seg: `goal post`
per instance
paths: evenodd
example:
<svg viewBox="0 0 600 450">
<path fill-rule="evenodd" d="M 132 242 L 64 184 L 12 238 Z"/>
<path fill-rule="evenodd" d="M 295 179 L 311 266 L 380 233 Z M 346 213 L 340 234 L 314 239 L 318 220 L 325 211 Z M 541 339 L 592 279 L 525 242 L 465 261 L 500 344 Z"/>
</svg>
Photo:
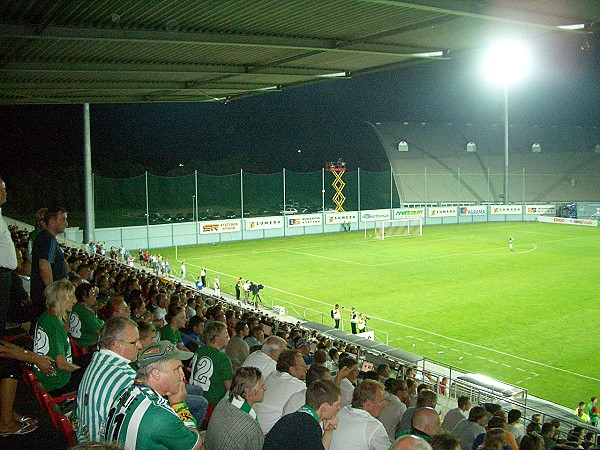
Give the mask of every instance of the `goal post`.
<svg viewBox="0 0 600 450">
<path fill-rule="evenodd" d="M 408 218 L 406 219 L 376 221 L 375 226 L 370 235 L 374 238 L 382 240 L 394 237 L 415 236 L 422 236 L 422 230 L 423 218 Z"/>
</svg>

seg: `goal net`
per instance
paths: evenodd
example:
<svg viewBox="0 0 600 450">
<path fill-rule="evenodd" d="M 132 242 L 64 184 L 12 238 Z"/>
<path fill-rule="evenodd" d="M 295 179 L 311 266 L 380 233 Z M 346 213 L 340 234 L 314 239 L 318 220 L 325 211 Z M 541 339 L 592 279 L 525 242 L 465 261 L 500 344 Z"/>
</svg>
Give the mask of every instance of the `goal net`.
<svg viewBox="0 0 600 450">
<path fill-rule="evenodd" d="M 422 218 L 412 218 L 408 219 L 388 220 L 375 222 L 375 227 L 373 237 L 382 240 L 394 237 L 411 236 L 422 236 Z"/>
</svg>

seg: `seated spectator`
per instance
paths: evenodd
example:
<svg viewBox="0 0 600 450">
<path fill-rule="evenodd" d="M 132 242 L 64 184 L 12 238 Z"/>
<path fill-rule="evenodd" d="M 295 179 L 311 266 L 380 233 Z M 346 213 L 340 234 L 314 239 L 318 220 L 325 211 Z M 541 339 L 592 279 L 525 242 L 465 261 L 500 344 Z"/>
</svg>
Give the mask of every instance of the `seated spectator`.
<svg viewBox="0 0 600 450">
<path fill-rule="evenodd" d="M 283 415 L 290 414 L 299 410 L 305 403 L 306 388 L 293 394 L 285 404 L 283 410 Z M 325 380 L 332 381 L 330 370 L 322 366 L 314 366 L 314 365 L 309 368 L 306 374 L 306 386 L 308 386 L 315 381 L 320 379 Z M 339 385 L 339 383 L 335 383 L 333 384 Z"/>
<path fill-rule="evenodd" d="M 510 432 L 507 427 L 507 423 L 504 417 L 506 413 L 498 411 L 489 421 L 488 424 L 487 429 L 499 428 L 504 430 L 506 441 L 505 445 L 504 450 L 518 450 L 518 446 L 516 443 L 514 436 Z M 474 441 L 473 446 L 475 448 L 483 444 L 485 439 L 485 434 L 481 433 Z"/>
<path fill-rule="evenodd" d="M 187 449 L 200 450 L 203 446 L 196 423 L 186 403 L 186 392 L 181 361 L 192 357 L 191 353 L 178 350 L 171 342 L 161 341 L 150 346 L 139 354 L 137 361 L 139 368 L 136 374 L 136 381 L 122 392 L 114 401 L 109 412 L 105 435 L 105 440 L 127 443 L 127 448 L 136 449 Z"/>
<path fill-rule="evenodd" d="M 98 289 L 93 285 L 89 283 L 83 283 L 75 288 L 75 295 L 78 302 L 74 305 L 70 316 L 69 333 L 76 341 L 78 345 L 88 350 L 97 343 L 99 334 L 104 322 L 96 316 L 94 309 L 97 299 Z"/>
<path fill-rule="evenodd" d="M 189 319 L 188 323 L 182 335 L 182 340 L 185 346 L 191 351 L 195 351 L 200 346 L 204 345 L 203 335 L 205 327 L 205 319 L 201 314 L 197 314 Z"/>
<path fill-rule="evenodd" d="M 471 449 L 475 440 L 475 438 L 486 431 L 484 427 L 487 423 L 488 417 L 486 409 L 480 406 L 476 406 L 471 408 L 468 419 L 461 420 L 451 432 L 460 440 L 462 449 Z"/>
<path fill-rule="evenodd" d="M 111 318 L 116 317 L 130 318 L 131 312 L 129 307 L 121 296 L 115 296 L 110 299 L 107 303 L 101 306 L 98 310 L 97 314 L 99 318 L 106 322 Z"/>
<path fill-rule="evenodd" d="M 255 346 L 261 346 L 265 338 L 263 329 L 262 325 L 257 325 L 249 329 L 251 330 L 251 334 L 244 339 L 248 345 L 250 349 Z"/>
<path fill-rule="evenodd" d="M 520 424 L 522 415 L 519 409 L 511 409 L 508 414 L 507 418 L 508 422 L 507 427 L 508 429 L 514 437 L 517 444 L 519 444 L 521 440 L 524 435 L 524 431 L 522 425 Z"/>
<path fill-rule="evenodd" d="M 352 404 L 353 395 L 355 387 L 354 384 L 356 382 L 359 372 L 357 359 L 348 356 L 346 357 L 340 357 L 339 364 L 339 370 L 342 371 L 342 369 L 347 368 L 347 376 L 340 381 L 341 399 L 341 404 L 343 408 Z"/>
<path fill-rule="evenodd" d="M 447 430 L 453 430 L 456 425 L 463 419 L 467 418 L 467 414 L 471 407 L 471 402 L 468 396 L 463 395 L 458 398 L 458 405 L 456 408 L 449 410 L 446 414 L 442 423 L 442 427 Z"/>
<path fill-rule="evenodd" d="M 333 433 L 330 450 L 364 449 L 377 450 L 389 450 L 391 442 L 384 427 L 377 419 L 381 411 L 385 407 L 384 387 L 381 383 L 371 380 L 366 380 L 357 386 L 354 391 L 352 404 L 341 409 L 338 414 L 338 426 Z"/>
<path fill-rule="evenodd" d="M 313 356 L 310 354 L 311 350 L 311 345 L 306 339 L 300 338 L 295 341 L 295 346 L 294 344 L 295 349 L 299 351 L 304 359 L 306 364 L 310 366 L 313 361 Z"/>
<path fill-rule="evenodd" d="M 390 440 L 394 441 L 396 429 L 399 423 L 407 409 L 406 405 L 400 400 L 406 389 L 406 381 L 392 378 L 387 378 L 384 385 L 386 390 L 385 393 L 386 405 L 381 412 L 378 419 L 384 426 Z"/>
<path fill-rule="evenodd" d="M 551 449 L 556 443 L 554 438 L 555 434 L 555 426 L 551 422 L 547 422 L 542 425 L 540 434 L 544 440 L 544 445 L 547 450 Z"/>
<path fill-rule="evenodd" d="M 131 368 L 130 363 L 136 360 L 138 351 L 142 348 L 140 343 L 138 327 L 132 320 L 119 317 L 116 317 L 108 320 L 102 329 L 98 343 L 99 351 L 94 353 L 92 360 L 85 372 L 78 390 L 77 412 L 78 426 L 76 430 L 79 443 L 103 441 L 103 432 L 108 416 L 110 406 L 120 392 L 134 382 L 136 372 Z"/>
<path fill-rule="evenodd" d="M 148 320 L 146 315 L 147 309 L 143 298 L 136 298 L 130 301 L 129 305 L 131 312 L 131 318 L 136 322 L 144 321 Z"/>
<path fill-rule="evenodd" d="M 159 329 L 163 327 L 165 323 L 165 319 L 167 312 L 166 308 L 168 307 L 168 299 L 166 293 L 161 292 L 156 295 L 156 305 L 152 312 L 153 312 L 154 316 L 155 323 Z"/>
<path fill-rule="evenodd" d="M 478 446 L 476 450 L 502 450 L 507 444 L 506 435 L 503 428 L 490 428 L 485 435 L 485 440 L 484 438 L 483 444 Z"/>
<path fill-rule="evenodd" d="M 577 444 L 577 448 L 583 449 L 583 448 L 582 444 L 585 436 L 585 430 L 584 428 L 580 426 L 576 426 L 569 431 L 567 435 L 567 439 L 568 443 L 575 443 Z"/>
<path fill-rule="evenodd" d="M 48 285 L 44 291 L 47 309 L 40 317 L 37 322 L 35 334 L 34 350 L 37 354 L 47 356 L 53 359 L 56 365 L 56 372 L 53 376 L 45 374 L 36 367 L 34 370 L 39 381 L 46 391 L 53 395 L 58 395 L 77 390 L 85 369 L 74 363 L 70 341 L 66 331 L 67 322 L 72 308 L 76 301 L 74 293 L 75 288 L 68 280 L 59 280 Z"/>
<path fill-rule="evenodd" d="M 333 382 L 325 380 L 316 380 L 308 386 L 306 393 L 305 404 L 296 412 L 287 415 L 278 420 L 266 436 L 263 449 L 274 450 L 321 450 L 329 449 L 332 435 L 338 424 L 336 415 L 340 408 L 340 390 Z"/>
<path fill-rule="evenodd" d="M 391 371 L 389 364 L 385 363 L 377 366 L 377 372 L 379 376 L 379 381 L 383 384 L 385 385 L 385 381 L 390 377 Z"/>
<path fill-rule="evenodd" d="M 587 450 L 589 448 L 594 446 L 595 444 L 595 436 L 593 432 L 588 432 L 586 433 L 585 434 L 584 439 L 581 445 L 583 448 Z"/>
<path fill-rule="evenodd" d="M 428 443 L 422 439 L 412 435 L 408 435 L 399 438 L 394 444 L 391 448 L 391 450 L 432 450 L 432 446 Z"/>
<path fill-rule="evenodd" d="M 530 421 L 526 428 L 526 434 L 539 433 L 537 434 L 541 433 L 541 426 L 539 423 L 532 421 Z"/>
<path fill-rule="evenodd" d="M 213 407 L 216 406 L 230 388 L 233 376 L 233 372 L 231 362 L 228 356 L 221 352 L 227 346 L 229 339 L 225 323 L 215 321 L 207 325 L 205 329 L 204 336 L 205 345 L 197 349 L 194 355 L 192 363 L 192 370 L 190 381 L 191 385 L 200 386 L 204 391 L 204 396 Z"/>
<path fill-rule="evenodd" d="M 408 408 L 406 412 L 404 413 L 396 431 L 396 436 L 398 436 L 402 433 L 410 429 L 412 425 L 412 420 L 414 415 L 419 408 L 428 407 L 432 409 L 436 407 L 437 403 L 437 395 L 434 391 L 427 389 L 422 389 L 418 395 L 416 406 Z"/>
<path fill-rule="evenodd" d="M 429 443 L 433 450 L 461 450 L 460 441 L 452 434 L 448 432 L 441 432 L 436 434 L 429 439 Z"/>
<path fill-rule="evenodd" d="M 401 433 L 400 436 L 411 434 L 419 437 L 429 442 L 430 437 L 436 434 L 440 431 L 440 418 L 438 413 L 433 408 L 427 407 L 422 407 L 417 409 L 413 416 L 412 421 L 411 428 Z"/>
<path fill-rule="evenodd" d="M 234 325 L 234 335 L 230 339 L 225 351 L 236 367 L 241 367 L 246 358 L 249 356 L 250 350 L 248 343 L 244 340 L 249 334 L 249 329 L 247 323 L 241 320 Z"/>
<path fill-rule="evenodd" d="M 4 341 L 0 341 L 0 437 L 7 437 L 13 435 L 17 435 L 26 434 L 33 431 L 37 428 L 37 420 L 28 417 L 16 411 L 14 407 L 16 393 L 17 391 L 18 381 L 21 377 L 21 370 L 17 361 L 27 362 L 36 365 L 39 371 L 48 376 L 52 376 L 56 373 L 50 357 L 37 354 L 21 348 L 9 342 Z"/>
<path fill-rule="evenodd" d="M 305 363 L 301 355 L 298 351 L 285 350 L 279 356 L 275 370 L 266 379 L 266 390 L 264 398 L 261 403 L 256 405 L 255 409 L 262 429 L 264 434 L 267 434 L 275 423 L 283 416 L 283 408 L 292 395 L 297 392 L 305 390 L 306 386 L 304 382 L 308 368 Z"/>
<path fill-rule="evenodd" d="M 168 308 L 168 312 L 165 318 L 167 323 L 160 329 L 160 340 L 166 340 L 176 345 L 181 351 L 190 351 L 183 345 L 181 334 L 179 330 L 185 326 L 186 320 L 185 312 L 184 308 L 176 304 L 171 304 Z"/>
<path fill-rule="evenodd" d="M 160 341 L 160 334 L 153 323 L 141 321 L 142 322 L 138 322 L 139 339 L 141 348 L 147 348 L 151 343 Z"/>
<path fill-rule="evenodd" d="M 325 349 L 320 349 L 316 350 L 313 356 L 313 361 L 312 366 L 327 366 L 327 364 L 329 360 L 327 352 Z"/>
<path fill-rule="evenodd" d="M 223 398 L 214 409 L 208 427 L 205 440 L 206 450 L 218 450 L 222 449 L 233 450 L 246 450 L 261 449 L 264 441 L 264 435 L 258 422 L 256 412 L 251 408 L 254 404 L 262 401 L 265 390 L 265 380 L 260 371 L 254 367 L 245 367 L 239 369 L 233 377 L 228 397 Z"/>
<path fill-rule="evenodd" d="M 266 380 L 270 374 L 270 373 L 276 370 L 276 363 L 282 351 L 286 349 L 286 344 L 285 340 L 277 336 L 271 336 L 265 340 L 260 350 L 255 351 L 248 356 L 242 365 L 242 367 L 247 367 L 251 366 L 259 368 Z"/>
<path fill-rule="evenodd" d="M 545 450 L 544 441 L 541 435 L 536 432 L 529 434 L 525 434 L 522 438 L 519 445 L 519 450 Z"/>
</svg>

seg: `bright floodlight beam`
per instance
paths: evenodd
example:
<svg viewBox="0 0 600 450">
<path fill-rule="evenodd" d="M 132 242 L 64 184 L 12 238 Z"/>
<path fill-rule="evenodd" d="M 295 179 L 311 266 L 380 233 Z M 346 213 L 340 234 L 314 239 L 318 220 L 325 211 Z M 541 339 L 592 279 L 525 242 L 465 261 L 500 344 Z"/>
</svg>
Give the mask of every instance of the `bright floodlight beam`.
<svg viewBox="0 0 600 450">
<path fill-rule="evenodd" d="M 508 111 L 508 86 L 522 79 L 528 73 L 530 66 L 530 60 L 529 53 L 526 47 L 519 43 L 514 41 L 499 41 L 490 47 L 486 55 L 484 62 L 484 70 L 488 79 L 503 86 L 504 94 L 504 175 L 503 204 L 509 204 L 509 197 L 508 193 L 509 189 L 509 147 L 508 128 L 509 124 Z"/>
</svg>

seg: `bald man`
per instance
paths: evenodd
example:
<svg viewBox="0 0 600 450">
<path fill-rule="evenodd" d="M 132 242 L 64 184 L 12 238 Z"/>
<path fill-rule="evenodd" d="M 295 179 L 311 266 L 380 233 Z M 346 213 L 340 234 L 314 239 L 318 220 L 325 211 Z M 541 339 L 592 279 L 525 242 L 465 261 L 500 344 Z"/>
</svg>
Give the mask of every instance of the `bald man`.
<svg viewBox="0 0 600 450">
<path fill-rule="evenodd" d="M 437 434 L 440 430 L 440 419 L 438 413 L 433 408 L 427 407 L 423 407 L 416 410 L 412 420 L 412 425 L 410 429 L 406 430 L 399 435 L 400 436 L 414 435 L 428 442 L 431 436 Z"/>
<path fill-rule="evenodd" d="M 432 447 L 424 440 L 418 437 L 410 435 L 401 437 L 397 440 L 391 450 L 432 450 Z"/>
</svg>

